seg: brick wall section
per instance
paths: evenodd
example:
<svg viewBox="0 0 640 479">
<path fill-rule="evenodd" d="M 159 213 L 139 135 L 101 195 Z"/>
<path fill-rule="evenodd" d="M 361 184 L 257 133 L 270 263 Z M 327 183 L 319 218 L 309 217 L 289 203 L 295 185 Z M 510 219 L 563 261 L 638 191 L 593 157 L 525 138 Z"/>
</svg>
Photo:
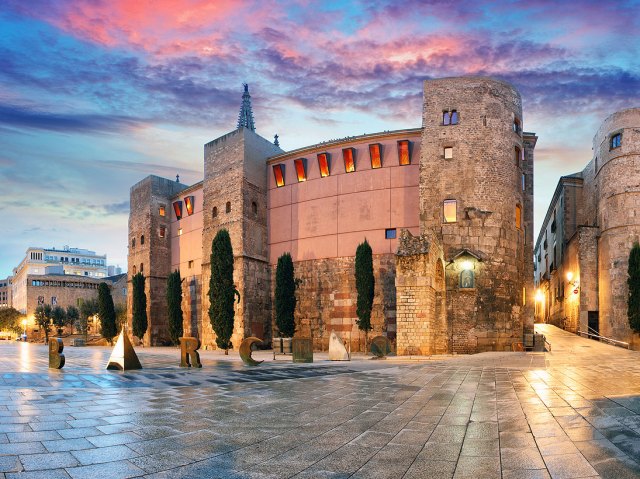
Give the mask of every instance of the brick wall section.
<svg viewBox="0 0 640 479">
<path fill-rule="evenodd" d="M 458 253 L 466 249 L 482 261 L 475 260 L 476 289 L 463 291 L 458 288 L 459 268 L 454 262 L 445 268 L 447 313 L 453 331 L 451 349 L 455 352 L 472 352 L 508 349 L 512 342 L 522 341 L 523 323 L 530 323 L 530 308 L 523 312 L 523 289 L 527 283 L 526 277 L 532 256 L 525 257 L 524 228 L 516 229 L 515 212 L 517 203 L 523 207 L 523 227 L 531 216 L 532 202 L 524 200 L 533 190 L 522 191 L 522 164 L 515 164 L 515 147 L 523 149 L 522 133 L 513 131 L 514 118 L 522 122 L 521 100 L 517 91 L 508 84 L 493 79 L 465 77 L 425 81 L 420 180 L 421 214 L 421 233 L 432 228 L 441 239 L 445 261 L 453 260 Z M 443 202 L 447 199 L 457 199 L 457 222 L 443 224 Z M 454 109 L 459 113 L 458 125 L 442 126 L 443 111 Z M 453 145 L 453 160 L 444 160 L 443 149 Z M 531 167 L 525 173 L 532 175 Z"/>
<path fill-rule="evenodd" d="M 327 350 L 331 332 L 335 332 L 347 342 L 351 336 L 351 351 L 364 351 L 364 333 L 360 332 L 356 324 L 357 316 L 356 311 L 357 295 L 355 285 L 355 257 L 340 257 L 338 258 L 302 261 L 294 263 L 294 276 L 300 281 L 296 294 L 298 301 L 295 313 L 296 329 L 295 337 L 312 338 L 315 350 Z M 373 255 L 373 264 L 375 281 L 374 298 L 371 320 L 373 328 L 369 333 L 369 339 L 379 335 L 385 335 L 391 339 L 395 339 L 396 314 L 395 267 L 394 255 Z M 275 265 L 271 272 L 271 294 L 275 293 Z M 273 337 L 279 337 L 275 322 L 275 309 L 272 313 Z"/>
<path fill-rule="evenodd" d="M 135 271 L 139 272 L 141 263 L 145 277 L 145 290 L 147 297 L 148 330 L 143 340 L 145 345 L 160 345 L 166 343 L 169 338 L 166 305 L 166 282 L 171 266 L 170 234 L 166 233 L 165 238 L 160 238 L 159 229 L 162 224 L 169 232 L 170 217 L 173 213 L 170 198 L 188 186 L 166 179 L 151 175 L 142 180 L 131 188 L 130 195 L 128 278 L 127 298 L 129 331 L 131 331 L 132 305 L 132 296 L 131 279 Z M 159 206 L 164 204 L 166 213 L 164 217 L 159 215 Z M 145 242 L 141 245 L 141 236 L 144 235 Z M 135 246 L 132 246 L 132 241 L 135 237 Z"/>
</svg>

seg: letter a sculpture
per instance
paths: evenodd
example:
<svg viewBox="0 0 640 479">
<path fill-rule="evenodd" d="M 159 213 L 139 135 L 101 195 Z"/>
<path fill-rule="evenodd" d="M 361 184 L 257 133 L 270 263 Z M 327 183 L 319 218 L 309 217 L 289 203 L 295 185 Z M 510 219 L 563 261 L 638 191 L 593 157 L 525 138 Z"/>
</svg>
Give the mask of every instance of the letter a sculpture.
<svg viewBox="0 0 640 479">
<path fill-rule="evenodd" d="M 141 364 L 128 337 L 122 329 L 115 346 L 109 359 L 108 364 L 106 369 L 111 370 L 123 370 L 142 369 Z"/>
<path fill-rule="evenodd" d="M 62 353 L 64 347 L 62 339 L 58 338 L 50 338 L 48 343 L 49 355 L 49 368 L 54 369 L 62 369 L 65 364 L 65 357 Z"/>
</svg>

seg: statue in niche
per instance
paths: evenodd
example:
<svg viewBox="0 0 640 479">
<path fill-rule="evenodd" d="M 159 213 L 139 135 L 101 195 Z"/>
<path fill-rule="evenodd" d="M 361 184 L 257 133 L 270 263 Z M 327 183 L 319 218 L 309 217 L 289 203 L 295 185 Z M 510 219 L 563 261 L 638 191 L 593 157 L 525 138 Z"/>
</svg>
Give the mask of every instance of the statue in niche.
<svg viewBox="0 0 640 479">
<path fill-rule="evenodd" d="M 468 289 L 475 288 L 475 283 L 474 272 L 471 270 L 463 270 L 460 274 L 460 289 Z"/>
</svg>

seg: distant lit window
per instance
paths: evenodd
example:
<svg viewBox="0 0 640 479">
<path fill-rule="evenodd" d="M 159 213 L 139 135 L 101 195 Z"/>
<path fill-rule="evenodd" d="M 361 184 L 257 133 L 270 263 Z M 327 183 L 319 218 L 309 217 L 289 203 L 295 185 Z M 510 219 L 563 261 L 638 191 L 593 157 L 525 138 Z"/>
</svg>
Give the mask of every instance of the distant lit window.
<svg viewBox="0 0 640 479">
<path fill-rule="evenodd" d="M 193 214 L 194 210 L 194 196 L 188 196 L 184 198 L 185 207 L 187 212 L 189 216 Z"/>
<path fill-rule="evenodd" d="M 347 173 L 355 171 L 355 152 L 354 148 L 345 148 L 342 150 L 345 167 L 345 172 Z"/>
<path fill-rule="evenodd" d="M 382 164 L 382 148 L 379 143 L 369 144 L 369 150 L 372 170 L 373 169 L 381 168 Z"/>
<path fill-rule="evenodd" d="M 392 229 L 385 229 L 385 239 L 395 239 L 396 237 L 396 229 L 394 228 L 390 228 Z"/>
<path fill-rule="evenodd" d="M 399 140 L 397 144 L 398 145 L 398 149 L 399 165 L 408 165 L 411 163 L 410 152 L 410 144 L 409 140 Z"/>
<path fill-rule="evenodd" d="M 330 175 L 329 153 L 319 153 L 317 156 L 320 173 L 321 178 L 322 177 L 326 177 Z"/>
<path fill-rule="evenodd" d="M 164 205 L 160 205 L 159 208 L 159 215 L 163 217 L 165 216 L 165 207 Z"/>
<path fill-rule="evenodd" d="M 279 164 L 277 165 L 273 165 L 273 169 L 276 185 L 277 187 L 281 187 L 285 185 L 284 172 L 284 165 Z"/>
<path fill-rule="evenodd" d="M 294 164 L 297 178 L 298 182 L 302 182 L 306 181 L 307 177 L 306 176 L 306 160 L 305 158 L 302 158 L 294 160 Z"/>
<path fill-rule="evenodd" d="M 445 147 L 444 150 L 444 158 L 447 159 L 452 159 L 453 157 L 453 148 L 451 147 Z"/>
<path fill-rule="evenodd" d="M 166 227 L 164 226 L 160 226 L 159 229 L 159 234 L 160 238 L 165 238 L 166 234 Z"/>
<path fill-rule="evenodd" d="M 515 164 L 517 167 L 521 167 L 521 160 L 522 156 L 520 148 L 517 146 L 515 146 L 514 151 L 514 156 Z"/>
<path fill-rule="evenodd" d="M 144 245 L 145 241 L 145 239 L 144 235 L 141 235 L 140 242 L 141 245 Z"/>
<path fill-rule="evenodd" d="M 458 113 L 455 109 L 450 111 L 444 111 L 443 114 L 443 125 L 453 125 L 458 124 Z"/>
<path fill-rule="evenodd" d="M 175 215 L 177 220 L 180 220 L 182 217 L 182 201 L 175 201 L 177 202 L 173 202 L 173 207 Z"/>
<path fill-rule="evenodd" d="M 621 133 L 617 133 L 619 134 L 616 134 L 611 137 L 611 149 L 617 148 L 621 146 Z"/>
<path fill-rule="evenodd" d="M 184 229 L 180 228 L 178 230 L 178 235 L 181 236 L 183 234 L 183 230 Z"/>
<path fill-rule="evenodd" d="M 231 211 L 231 202 L 227 202 L 225 207 L 226 213 L 230 213 Z"/>
<path fill-rule="evenodd" d="M 443 205 L 443 215 L 445 223 L 453 223 L 457 221 L 457 200 L 444 200 Z"/>
<path fill-rule="evenodd" d="M 215 218 L 218 216 L 218 212 L 217 207 L 213 207 L 212 212 L 212 217 Z"/>
<path fill-rule="evenodd" d="M 522 228 L 522 208 L 520 205 L 516 205 L 515 212 L 516 226 L 517 230 Z"/>
</svg>

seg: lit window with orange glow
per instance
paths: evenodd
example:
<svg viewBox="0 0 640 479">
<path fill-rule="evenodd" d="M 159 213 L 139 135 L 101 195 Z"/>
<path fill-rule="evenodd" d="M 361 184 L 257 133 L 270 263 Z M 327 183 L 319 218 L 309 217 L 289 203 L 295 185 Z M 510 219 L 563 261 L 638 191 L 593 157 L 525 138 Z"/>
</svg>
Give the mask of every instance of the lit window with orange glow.
<svg viewBox="0 0 640 479">
<path fill-rule="evenodd" d="M 521 230 L 522 226 L 522 209 L 520 205 L 516 205 L 515 214 L 516 224 L 516 228 Z"/>
<path fill-rule="evenodd" d="M 284 174 L 284 165 L 279 164 L 273 166 L 273 170 L 275 179 L 275 182 L 277 187 L 281 187 L 285 185 Z"/>
<path fill-rule="evenodd" d="M 443 205 L 443 215 L 445 223 L 455 223 L 457 220 L 457 200 L 444 200 Z"/>
<path fill-rule="evenodd" d="M 347 173 L 355 171 L 355 153 L 354 148 L 345 148 L 342 150 L 343 154 L 343 158 L 345 166 L 345 172 Z"/>
<path fill-rule="evenodd" d="M 379 143 L 369 144 L 369 150 L 372 170 L 373 169 L 381 168 L 382 164 L 381 146 Z"/>
<path fill-rule="evenodd" d="M 165 207 L 164 205 L 160 205 L 159 208 L 159 215 L 163 217 L 165 216 Z"/>
<path fill-rule="evenodd" d="M 307 159 L 302 158 L 294 160 L 294 164 L 298 181 L 298 182 L 302 182 L 306 181 L 307 177 L 306 176 L 306 160 Z"/>
<path fill-rule="evenodd" d="M 320 174 L 321 177 L 326 177 L 330 175 L 329 157 L 329 153 L 319 153 L 317 156 Z"/>
<path fill-rule="evenodd" d="M 188 196 L 184 198 L 185 207 L 187 212 L 189 216 L 193 214 L 194 210 L 194 196 Z"/>
<path fill-rule="evenodd" d="M 177 201 L 173 203 L 173 207 L 176 218 L 176 219 L 180 220 L 182 217 L 182 201 Z"/>
<path fill-rule="evenodd" d="M 410 156 L 410 142 L 407 140 L 398 140 L 398 149 L 399 165 L 410 165 L 411 161 Z"/>
</svg>

